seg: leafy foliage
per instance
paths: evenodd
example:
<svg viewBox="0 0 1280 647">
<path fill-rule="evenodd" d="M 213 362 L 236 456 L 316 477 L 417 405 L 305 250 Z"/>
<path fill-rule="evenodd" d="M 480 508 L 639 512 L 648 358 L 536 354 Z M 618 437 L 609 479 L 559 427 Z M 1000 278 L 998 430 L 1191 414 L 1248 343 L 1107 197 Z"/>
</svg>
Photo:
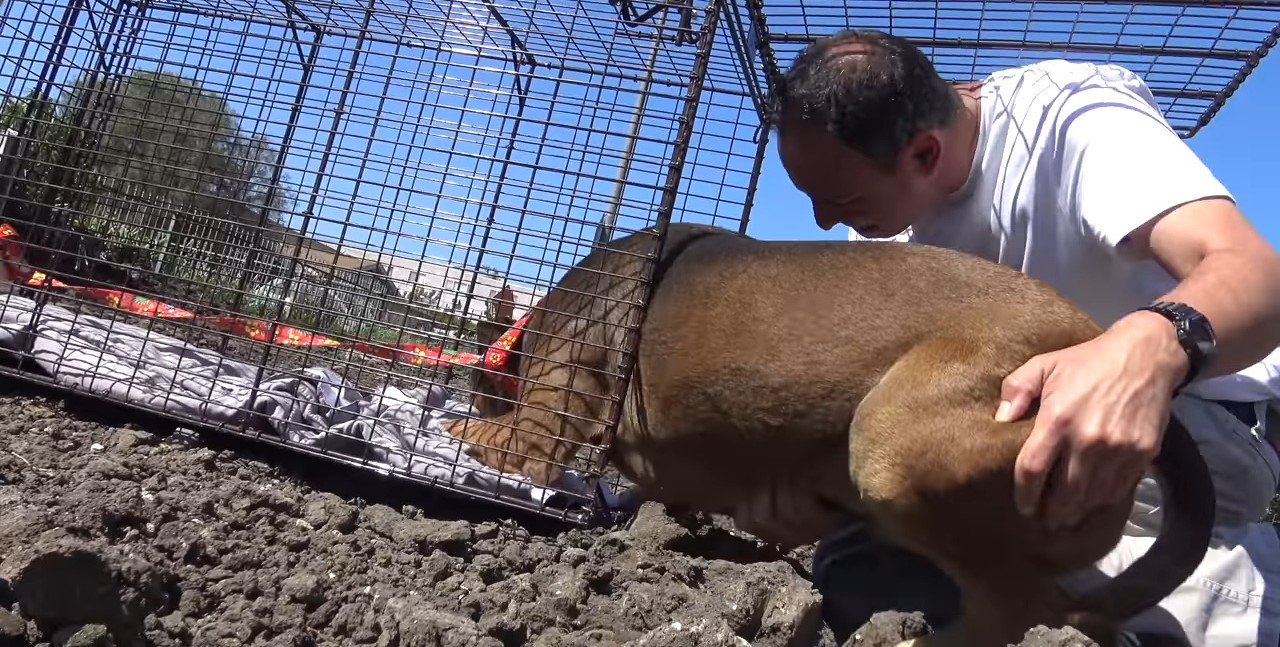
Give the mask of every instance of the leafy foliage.
<svg viewBox="0 0 1280 647">
<path fill-rule="evenodd" d="M 279 214 L 292 208 L 294 197 L 283 175 L 272 185 L 278 151 L 261 135 L 242 132 L 239 118 L 222 95 L 179 75 L 155 71 L 137 71 L 111 79 L 90 71 L 83 74 L 58 97 L 46 99 L 33 92 L 0 106 L 0 127 L 17 130 L 21 144 L 15 183 L 6 209 L 18 210 L 4 215 L 12 220 L 66 228 L 75 223 L 65 212 L 92 213 L 96 204 L 117 203 L 122 200 L 169 204 L 177 213 L 198 212 L 226 221 L 254 225 L 280 223 Z"/>
</svg>

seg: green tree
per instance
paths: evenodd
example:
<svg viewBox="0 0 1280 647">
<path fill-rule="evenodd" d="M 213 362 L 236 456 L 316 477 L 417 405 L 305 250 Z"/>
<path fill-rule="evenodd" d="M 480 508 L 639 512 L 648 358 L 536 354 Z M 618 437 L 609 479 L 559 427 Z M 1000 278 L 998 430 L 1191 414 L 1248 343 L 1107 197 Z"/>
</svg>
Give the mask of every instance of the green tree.
<svg viewBox="0 0 1280 647">
<path fill-rule="evenodd" d="M 95 202 L 125 199 L 154 204 L 158 201 L 183 211 L 192 210 L 235 222 L 256 223 L 264 206 L 270 209 L 269 223 L 279 223 L 279 213 L 292 208 L 294 197 L 284 176 L 273 192 L 269 185 L 278 152 L 263 136 L 241 132 L 240 120 L 222 95 L 177 74 L 152 71 L 140 71 L 105 81 L 103 75 L 85 72 L 58 98 L 43 102 L 33 93 L 0 106 L 0 126 L 20 130 L 25 115 L 31 115 L 23 131 L 30 140 L 20 159 L 21 170 L 10 194 L 28 209 L 54 209 L 63 205 L 88 212 Z M 25 219 L 41 223 L 70 225 L 28 212 Z"/>
</svg>

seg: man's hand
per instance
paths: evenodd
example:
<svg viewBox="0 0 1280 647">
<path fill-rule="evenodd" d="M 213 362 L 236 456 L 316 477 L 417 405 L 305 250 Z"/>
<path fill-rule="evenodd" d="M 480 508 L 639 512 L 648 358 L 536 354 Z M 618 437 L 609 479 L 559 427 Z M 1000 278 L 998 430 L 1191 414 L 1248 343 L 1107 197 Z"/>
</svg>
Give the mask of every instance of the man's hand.
<svg viewBox="0 0 1280 647">
<path fill-rule="evenodd" d="M 1025 516 L 1040 514 L 1050 529 L 1076 524 L 1096 507 L 1120 501 L 1131 491 L 1159 450 L 1167 422 L 1171 395 L 1187 371 L 1187 360 L 1168 321 L 1154 313 L 1140 312 L 1127 316 L 1098 338 L 1083 344 L 1033 358 L 1004 379 L 997 421 L 1006 422 L 1021 418 L 1038 397 L 1040 406 L 1033 430 L 1015 464 L 1015 503 Z"/>
</svg>

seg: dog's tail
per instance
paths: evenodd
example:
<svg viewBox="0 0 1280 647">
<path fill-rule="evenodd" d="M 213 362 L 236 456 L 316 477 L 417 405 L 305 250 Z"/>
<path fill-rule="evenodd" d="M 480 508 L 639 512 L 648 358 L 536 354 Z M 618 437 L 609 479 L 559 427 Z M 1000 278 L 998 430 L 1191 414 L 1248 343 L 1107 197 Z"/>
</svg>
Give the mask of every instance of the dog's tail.
<svg viewBox="0 0 1280 647">
<path fill-rule="evenodd" d="M 1090 617 L 1104 617 L 1115 623 L 1120 623 L 1157 604 L 1191 576 L 1202 560 L 1210 542 L 1215 513 L 1215 494 L 1208 468 L 1188 430 L 1172 415 L 1159 453 L 1154 462 L 1163 496 L 1163 518 L 1161 530 L 1150 548 L 1129 567 L 1096 590 L 1081 595 L 1075 600 L 1071 623 L 1078 626 Z"/>
</svg>

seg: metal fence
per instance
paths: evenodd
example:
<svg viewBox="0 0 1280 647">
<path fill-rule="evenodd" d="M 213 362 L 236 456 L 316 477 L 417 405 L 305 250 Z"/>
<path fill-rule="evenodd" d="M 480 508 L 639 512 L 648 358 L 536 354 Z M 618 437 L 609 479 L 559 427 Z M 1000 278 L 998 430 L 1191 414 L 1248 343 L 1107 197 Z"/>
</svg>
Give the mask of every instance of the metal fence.
<svg viewBox="0 0 1280 647">
<path fill-rule="evenodd" d="M 919 40 L 946 75 L 960 80 L 1046 56 L 1067 55 L 1123 63 L 1151 80 L 1173 124 L 1187 137 L 1205 125 L 1278 37 L 1275 3 L 845 2 L 702 0 L 650 3 L 627 0 L 188 0 L 12 0 L 0 8 L 0 230 L 7 289 L 0 297 L 0 351 L 6 372 L 168 415 L 195 426 L 235 433 L 463 493 L 580 521 L 600 518 L 616 491 L 607 487 L 600 445 L 583 445 L 571 479 L 545 489 L 481 467 L 436 425 L 442 417 L 465 411 L 476 362 L 494 336 L 528 312 L 568 268 L 599 242 L 656 226 L 655 246 L 668 220 L 707 222 L 745 231 L 767 153 L 771 80 L 809 38 L 849 25 L 885 29 Z M 621 391 L 601 423 L 614 426 Z"/>
</svg>

